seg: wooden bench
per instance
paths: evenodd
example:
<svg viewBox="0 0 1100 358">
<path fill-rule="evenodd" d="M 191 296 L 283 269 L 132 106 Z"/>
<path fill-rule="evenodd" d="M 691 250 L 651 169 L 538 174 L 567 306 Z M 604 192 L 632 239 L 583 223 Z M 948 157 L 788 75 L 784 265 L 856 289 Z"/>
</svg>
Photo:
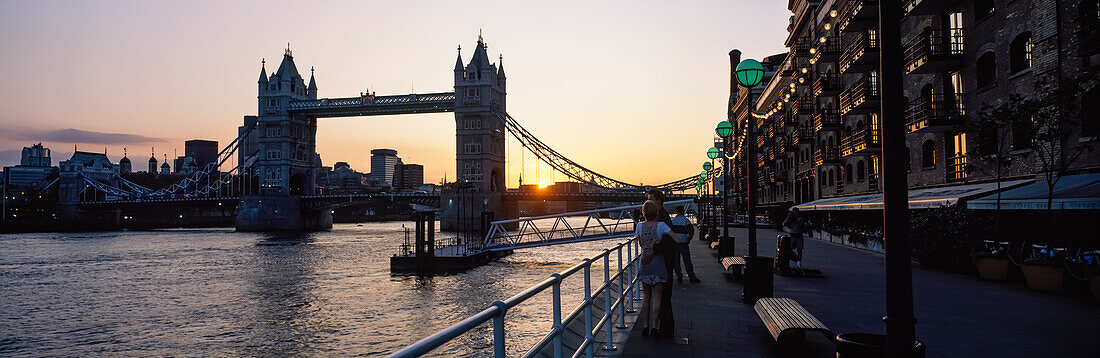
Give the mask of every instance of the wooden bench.
<svg viewBox="0 0 1100 358">
<path fill-rule="evenodd" d="M 762 321 L 768 329 L 774 340 L 782 346 L 793 346 L 789 344 L 783 344 L 779 341 L 792 338 L 801 341 L 806 331 L 817 331 L 822 333 L 831 340 L 835 340 L 834 335 L 825 325 L 807 311 L 797 302 L 789 298 L 759 298 L 754 305 L 755 310 Z"/>
<path fill-rule="evenodd" d="M 745 265 L 744 258 L 740 257 L 735 256 L 731 257 L 725 257 L 720 260 L 721 264 L 734 281 L 740 281 L 743 277 L 743 272 L 742 270 Z"/>
</svg>

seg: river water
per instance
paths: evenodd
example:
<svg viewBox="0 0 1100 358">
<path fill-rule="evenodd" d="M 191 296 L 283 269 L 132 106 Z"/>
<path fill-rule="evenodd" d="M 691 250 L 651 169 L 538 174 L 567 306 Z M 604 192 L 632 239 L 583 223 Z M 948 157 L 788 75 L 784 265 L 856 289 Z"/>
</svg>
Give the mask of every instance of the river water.
<svg viewBox="0 0 1100 358">
<path fill-rule="evenodd" d="M 491 301 L 508 297 L 618 242 L 609 240 L 520 250 L 494 263 L 459 274 L 424 277 L 390 275 L 389 258 L 403 239 L 402 225 L 413 227 L 412 223 L 336 224 L 332 231 L 295 235 L 237 233 L 227 229 L 168 230 L 135 232 L 28 234 L 0 235 L 0 356 L 369 356 L 389 354 L 487 307 Z M 506 324 L 509 356 L 522 353 L 550 329 L 550 290 L 509 311 Z M 433 352 L 436 356 L 486 356 L 492 353 L 491 322 Z M 573 308 L 583 295 L 583 280 L 579 274 L 562 284 L 566 302 Z M 603 276 L 602 265 L 593 268 L 593 288 Z"/>
</svg>

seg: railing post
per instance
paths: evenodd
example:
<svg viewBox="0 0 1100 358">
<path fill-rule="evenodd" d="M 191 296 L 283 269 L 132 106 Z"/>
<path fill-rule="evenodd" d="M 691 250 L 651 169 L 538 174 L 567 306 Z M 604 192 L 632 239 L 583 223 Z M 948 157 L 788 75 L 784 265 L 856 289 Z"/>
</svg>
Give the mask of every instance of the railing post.
<svg viewBox="0 0 1100 358">
<path fill-rule="evenodd" d="M 583 259 L 584 265 L 584 301 L 585 307 L 584 311 L 585 325 L 585 341 L 589 342 L 589 343 L 586 349 L 588 358 L 592 358 L 594 354 L 594 346 L 590 343 L 594 341 L 594 337 L 592 333 L 592 302 L 591 287 L 590 272 L 591 260 L 587 258 Z"/>
<path fill-rule="evenodd" d="M 625 310 L 626 298 L 624 295 L 624 290 L 629 290 L 624 283 L 623 267 L 622 244 L 617 248 L 618 276 L 619 288 L 614 291 L 620 296 L 620 302 L 618 306 L 619 314 L 619 319 L 616 328 L 622 329 L 627 328 L 625 321 Z"/>
<path fill-rule="evenodd" d="M 493 306 L 497 306 L 499 309 L 499 314 L 494 317 L 494 357 L 499 358 L 503 358 L 506 356 L 505 345 L 504 317 L 506 313 L 507 308 L 505 303 L 499 300 L 492 303 Z"/>
<path fill-rule="evenodd" d="M 642 255 L 642 250 L 640 246 L 640 241 L 634 238 L 635 252 L 635 259 L 638 264 L 634 266 L 634 272 L 635 278 L 640 277 L 640 265 L 641 261 L 640 258 Z M 634 299 L 639 301 L 643 300 L 642 295 L 643 297 L 642 286 L 640 285 L 635 285 L 634 289 L 635 293 L 635 297 Z"/>
<path fill-rule="evenodd" d="M 550 276 L 556 279 L 552 287 L 553 303 L 553 327 L 557 332 L 554 338 L 554 358 L 561 358 L 563 350 L 563 341 L 562 336 L 564 329 L 561 317 L 561 294 L 560 289 L 562 278 L 559 273 L 555 273 Z"/>
<path fill-rule="evenodd" d="M 628 266 L 634 263 L 633 258 L 633 239 L 626 244 L 627 249 L 628 269 L 625 271 L 628 275 L 628 281 L 630 285 L 627 289 L 629 297 L 625 299 L 627 305 L 627 312 L 631 313 L 635 313 L 634 305 L 635 293 L 634 286 L 636 283 L 636 277 L 633 266 Z"/>
<path fill-rule="evenodd" d="M 606 319 L 604 327 L 606 332 L 606 341 L 603 350 L 608 351 L 613 351 L 617 349 L 612 343 L 612 328 L 614 316 L 611 304 L 611 296 L 610 265 L 609 257 L 610 253 L 610 249 L 604 249 L 604 288 L 603 293 L 605 296 L 605 305 L 604 314 Z"/>
</svg>

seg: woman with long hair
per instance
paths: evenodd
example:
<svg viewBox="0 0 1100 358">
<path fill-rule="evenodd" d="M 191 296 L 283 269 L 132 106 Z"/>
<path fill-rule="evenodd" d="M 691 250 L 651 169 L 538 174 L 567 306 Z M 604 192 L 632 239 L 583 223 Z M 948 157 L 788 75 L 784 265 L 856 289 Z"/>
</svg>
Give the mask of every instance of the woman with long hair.
<svg viewBox="0 0 1100 358">
<path fill-rule="evenodd" d="M 653 335 L 656 339 L 661 328 L 660 313 L 664 286 L 668 283 L 668 267 L 664 257 L 655 246 L 666 236 L 676 241 L 681 239 L 675 234 L 668 225 L 658 220 L 660 207 L 655 201 L 646 201 L 642 207 L 644 221 L 637 224 L 636 234 L 642 251 L 642 259 L 639 278 L 643 285 L 643 298 L 642 311 L 646 316 L 646 326 L 642 331 L 643 336 Z"/>
</svg>

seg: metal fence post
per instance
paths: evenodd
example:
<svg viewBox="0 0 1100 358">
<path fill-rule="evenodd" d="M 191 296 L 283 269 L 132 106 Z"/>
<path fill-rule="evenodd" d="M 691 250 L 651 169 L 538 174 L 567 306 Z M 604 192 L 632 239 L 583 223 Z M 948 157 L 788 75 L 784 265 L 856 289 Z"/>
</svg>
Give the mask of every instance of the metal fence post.
<svg viewBox="0 0 1100 358">
<path fill-rule="evenodd" d="M 628 281 L 630 285 L 627 289 L 629 296 L 624 298 L 627 305 L 627 312 L 631 313 L 635 313 L 634 304 L 635 292 L 634 288 L 636 277 L 633 266 L 629 266 L 625 273 L 628 275 Z M 627 250 L 628 265 L 634 264 L 632 249 L 633 243 L 632 241 L 628 241 L 626 246 Z"/>
<path fill-rule="evenodd" d="M 620 302 L 618 306 L 619 314 L 619 319 L 616 328 L 622 329 L 627 327 L 625 324 L 625 305 L 626 297 L 623 295 L 625 290 L 630 290 L 624 285 L 623 264 L 622 247 L 621 245 L 617 248 L 618 276 L 619 288 L 614 291 L 620 296 Z"/>
<path fill-rule="evenodd" d="M 610 265 L 609 257 L 610 253 L 610 249 L 604 249 L 604 288 L 603 293 L 605 296 L 605 323 L 604 327 L 606 332 L 606 341 L 603 350 L 608 351 L 613 351 L 617 349 L 612 343 L 612 327 L 614 323 L 614 316 L 611 304 L 611 296 Z"/>
<path fill-rule="evenodd" d="M 635 259 L 638 264 L 634 266 L 635 274 L 636 278 L 640 276 L 640 272 L 641 266 L 640 266 L 642 254 L 642 250 L 640 246 L 640 241 L 636 239 L 634 241 L 636 258 Z M 643 301 L 642 285 L 635 285 L 634 289 L 635 293 L 635 300 Z"/>
<path fill-rule="evenodd" d="M 594 337 L 592 333 L 592 302 L 591 287 L 590 272 L 591 260 L 587 258 L 583 259 L 584 265 L 584 285 L 585 289 L 584 293 L 585 311 L 584 315 L 585 321 L 585 340 L 589 342 L 586 349 L 588 358 L 592 358 L 594 354 L 594 347 L 592 344 Z"/>
<path fill-rule="evenodd" d="M 563 341 L 562 336 L 564 329 L 561 317 L 561 293 L 560 289 L 562 278 L 559 273 L 555 273 L 550 276 L 556 279 L 552 287 L 553 303 L 553 327 L 557 332 L 554 338 L 554 358 L 561 358 L 563 350 Z"/>
<path fill-rule="evenodd" d="M 493 306 L 497 306 L 500 310 L 498 315 L 494 317 L 494 356 L 497 358 L 503 358 L 506 356 L 505 347 L 505 335 L 504 318 L 507 308 L 505 303 L 499 300 L 492 303 Z"/>
</svg>

